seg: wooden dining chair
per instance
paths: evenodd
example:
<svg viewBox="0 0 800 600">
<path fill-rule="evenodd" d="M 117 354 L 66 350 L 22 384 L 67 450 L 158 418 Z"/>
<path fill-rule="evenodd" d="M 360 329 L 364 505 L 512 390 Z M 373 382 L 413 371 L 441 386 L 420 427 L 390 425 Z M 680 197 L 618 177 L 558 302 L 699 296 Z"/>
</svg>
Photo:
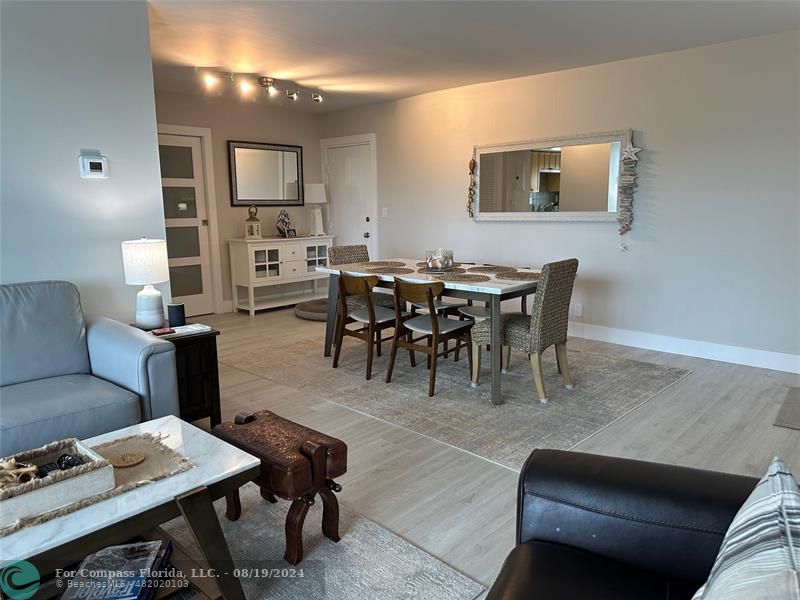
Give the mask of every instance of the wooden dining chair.
<svg viewBox="0 0 800 600">
<path fill-rule="evenodd" d="M 572 388 L 567 355 L 567 332 L 570 302 L 578 265 L 577 258 L 547 264 L 542 268 L 533 299 L 530 316 L 523 313 L 507 313 L 501 315 L 501 336 L 503 347 L 503 369 L 507 371 L 510 349 L 525 351 L 529 356 L 536 390 L 541 402 L 547 402 L 543 378 L 541 355 L 549 346 L 555 346 L 558 369 L 565 387 Z M 471 331 L 473 360 L 472 385 L 477 385 L 479 379 L 481 346 L 491 343 L 491 320 L 483 320 L 475 324 Z"/>
<path fill-rule="evenodd" d="M 394 326 L 396 316 L 394 310 L 376 305 L 373 300 L 373 289 L 379 280 L 377 276 L 359 276 L 342 273 L 339 278 L 339 285 L 337 315 L 334 335 L 336 347 L 333 360 L 333 369 L 338 367 L 343 338 L 347 336 L 357 338 L 367 343 L 367 356 L 366 379 L 370 381 L 372 373 L 373 357 L 376 345 L 378 357 L 381 355 L 381 342 L 393 339 L 390 337 L 382 338 L 383 331 Z M 352 308 L 347 299 L 355 297 L 359 298 L 363 306 Z M 357 323 L 361 326 L 357 329 L 351 329 L 346 326 L 352 323 Z M 400 312 L 401 321 L 405 316 Z"/>
<path fill-rule="evenodd" d="M 410 282 L 395 278 L 395 328 L 386 380 L 389 384 L 391 380 L 398 348 L 409 349 L 413 358 L 413 353 L 418 351 L 427 355 L 427 363 L 429 371 L 429 381 L 428 396 L 434 396 L 437 361 L 437 357 L 445 355 L 445 351 L 439 352 L 439 344 L 444 345 L 451 340 L 456 340 L 455 352 L 457 361 L 460 348 L 466 345 L 470 369 L 472 365 L 472 353 L 470 337 L 471 321 L 454 320 L 438 314 L 434 301 L 444 290 L 444 282 L 420 283 Z M 399 307 L 405 306 L 406 301 L 412 304 L 424 302 L 429 313 L 405 318 Z M 415 333 L 420 337 L 414 338 Z M 424 344 L 419 343 L 424 340 Z"/>
</svg>

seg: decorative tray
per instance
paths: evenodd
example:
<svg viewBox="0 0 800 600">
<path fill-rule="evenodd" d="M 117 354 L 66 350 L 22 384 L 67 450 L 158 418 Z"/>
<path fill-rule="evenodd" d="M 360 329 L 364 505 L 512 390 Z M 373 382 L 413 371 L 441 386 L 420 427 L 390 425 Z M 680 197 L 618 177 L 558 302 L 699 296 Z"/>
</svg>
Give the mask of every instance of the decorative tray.
<svg viewBox="0 0 800 600">
<path fill-rule="evenodd" d="M 21 452 L 2 460 L 14 459 L 19 463 L 28 463 L 39 466 L 55 462 L 62 454 L 70 454 L 78 456 L 84 460 L 84 464 L 66 470 L 56 471 L 45 477 L 35 479 L 22 483 L 10 484 L 0 490 L 0 528 L 4 528 L 18 520 L 42 514 L 105 492 L 115 487 L 114 468 L 108 461 L 76 439 L 72 438 L 49 443 L 42 447 Z"/>
</svg>

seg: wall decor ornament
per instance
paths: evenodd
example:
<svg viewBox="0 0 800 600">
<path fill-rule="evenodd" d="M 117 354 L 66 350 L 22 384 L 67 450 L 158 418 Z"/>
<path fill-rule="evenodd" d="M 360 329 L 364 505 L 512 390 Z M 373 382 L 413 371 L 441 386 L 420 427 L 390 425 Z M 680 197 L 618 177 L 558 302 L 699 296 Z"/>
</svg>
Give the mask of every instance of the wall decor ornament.
<svg viewBox="0 0 800 600">
<path fill-rule="evenodd" d="M 473 157 L 469 162 L 468 166 L 469 170 L 469 180 L 467 204 L 466 205 L 468 216 L 473 219 L 474 216 L 473 206 L 476 187 L 476 169 L 477 163 L 475 159 L 475 150 L 473 150 Z"/>
<path fill-rule="evenodd" d="M 620 151 L 620 167 L 618 183 L 617 212 L 618 232 L 621 236 L 630 231 L 633 220 L 633 202 L 637 181 L 636 167 L 639 159 L 637 155 L 642 150 L 633 145 L 633 133 L 631 129 L 628 133 L 627 145 Z"/>
<path fill-rule="evenodd" d="M 289 237 L 289 232 L 292 228 L 292 225 L 290 217 L 287 211 L 284 209 L 280 211 L 276 224 L 276 228 L 278 232 L 281 237 Z"/>
</svg>

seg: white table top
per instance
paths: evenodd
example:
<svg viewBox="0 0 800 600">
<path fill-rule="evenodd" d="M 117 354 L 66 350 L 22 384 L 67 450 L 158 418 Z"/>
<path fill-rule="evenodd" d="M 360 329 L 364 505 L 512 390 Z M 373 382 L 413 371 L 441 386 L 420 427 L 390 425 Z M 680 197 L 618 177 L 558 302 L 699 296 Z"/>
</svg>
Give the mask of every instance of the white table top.
<svg viewBox="0 0 800 600">
<path fill-rule="evenodd" d="M 185 472 L 156 481 L 69 514 L 35 526 L 25 527 L 14 533 L 0 538 L 0 566 L 19 560 L 25 559 L 160 505 L 182 494 L 201 486 L 206 486 L 240 473 L 260 464 L 259 459 L 222 441 L 210 434 L 173 416 L 167 416 L 88 439 L 83 442 L 91 447 L 113 439 L 145 432 L 169 434 L 161 439 L 164 444 L 184 455 L 195 466 Z"/>
<path fill-rule="evenodd" d="M 535 287 L 537 281 L 506 281 L 497 279 L 494 275 L 487 273 L 476 273 L 489 277 L 489 281 L 477 282 L 457 282 L 443 281 L 446 289 L 458 290 L 488 294 L 500 295 Z M 338 274 L 342 271 L 358 275 L 376 275 L 381 281 L 391 281 L 395 280 L 395 275 L 371 273 L 366 270 L 372 267 L 363 263 L 355 263 L 332 266 L 318 266 L 316 270 L 323 273 Z M 423 262 L 423 259 L 392 258 L 380 260 L 403 262 L 405 268 L 414 269 L 414 273 L 396 275 L 402 279 L 411 281 L 428 282 L 439 281 L 433 275 L 416 272 L 419 268 L 416 263 Z M 517 267 L 517 271 L 538 273 L 540 271 Z M 468 269 L 481 264 L 462 264 L 462 268 Z"/>
</svg>

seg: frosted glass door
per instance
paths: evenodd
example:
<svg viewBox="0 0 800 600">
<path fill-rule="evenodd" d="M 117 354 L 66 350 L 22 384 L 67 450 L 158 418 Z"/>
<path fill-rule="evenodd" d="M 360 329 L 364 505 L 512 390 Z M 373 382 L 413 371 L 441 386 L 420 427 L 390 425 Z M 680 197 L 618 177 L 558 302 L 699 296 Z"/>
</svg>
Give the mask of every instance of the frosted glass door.
<svg viewBox="0 0 800 600">
<path fill-rule="evenodd" d="M 211 286 L 204 174 L 200 139 L 195 137 L 171 135 L 159 135 L 159 150 L 162 184 L 162 195 L 165 219 L 171 291 L 173 302 L 185 303 L 187 316 L 213 313 L 213 297 Z"/>
</svg>

